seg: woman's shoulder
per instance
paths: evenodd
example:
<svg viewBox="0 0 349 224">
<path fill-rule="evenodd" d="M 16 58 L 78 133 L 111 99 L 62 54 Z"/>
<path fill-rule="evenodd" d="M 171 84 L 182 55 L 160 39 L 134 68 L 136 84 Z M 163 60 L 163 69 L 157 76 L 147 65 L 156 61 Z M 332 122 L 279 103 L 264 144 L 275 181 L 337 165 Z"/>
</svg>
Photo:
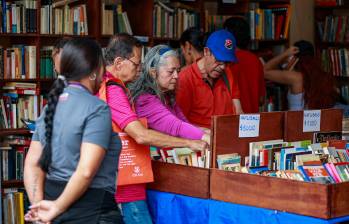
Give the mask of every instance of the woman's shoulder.
<svg viewBox="0 0 349 224">
<path fill-rule="evenodd" d="M 144 93 L 140 95 L 136 98 L 135 103 L 137 104 L 135 105 L 139 105 L 150 104 L 148 103 L 152 104 L 156 104 L 161 103 L 161 102 L 158 96 L 157 96 L 153 94 L 148 93 Z"/>
</svg>

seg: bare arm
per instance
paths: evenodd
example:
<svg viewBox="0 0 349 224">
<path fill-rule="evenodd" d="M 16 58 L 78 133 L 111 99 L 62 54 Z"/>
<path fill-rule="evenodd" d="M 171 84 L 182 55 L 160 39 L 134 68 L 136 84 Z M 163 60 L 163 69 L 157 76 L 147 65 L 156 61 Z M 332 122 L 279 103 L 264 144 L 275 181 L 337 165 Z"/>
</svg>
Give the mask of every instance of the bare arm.
<svg viewBox="0 0 349 224">
<path fill-rule="evenodd" d="M 299 51 L 297 47 L 292 46 L 292 47 L 289 48 L 284 52 L 268 61 L 268 62 L 264 64 L 264 71 L 273 70 L 277 69 L 279 64 L 283 62 L 290 56 L 297 54 Z"/>
<path fill-rule="evenodd" d="M 188 147 L 194 150 L 202 150 L 207 148 L 207 144 L 200 140 L 191 140 L 174 137 L 146 128 L 137 120 L 129 123 L 125 128 L 125 130 L 132 138 L 136 140 L 137 143 L 147 145 L 151 145 L 159 147 Z"/>
<path fill-rule="evenodd" d="M 233 100 L 233 104 L 235 108 L 236 114 L 241 114 L 245 113 L 243 112 L 241 104 L 240 99 L 233 99 L 232 102 Z"/>
<path fill-rule="evenodd" d="M 45 175 L 46 173 L 40 168 L 39 163 L 38 164 L 42 151 L 42 146 L 40 142 L 38 141 L 32 141 L 28 152 L 26 156 L 24 167 L 24 185 L 30 201 L 32 205 L 33 204 L 42 200 L 43 200 L 44 196 L 44 185 Z"/>
<path fill-rule="evenodd" d="M 53 201 L 43 200 L 31 206 L 31 209 L 38 209 L 37 217 L 33 218 L 27 217 L 27 221 L 39 220 L 43 222 L 49 222 L 59 215 L 65 211 L 77 200 L 85 193 L 98 170 L 101 163 L 105 155 L 105 150 L 101 147 L 95 144 L 89 143 L 83 143 L 80 150 L 80 157 L 78 165 L 75 171 L 69 180 L 63 192 L 57 199 Z"/>
</svg>

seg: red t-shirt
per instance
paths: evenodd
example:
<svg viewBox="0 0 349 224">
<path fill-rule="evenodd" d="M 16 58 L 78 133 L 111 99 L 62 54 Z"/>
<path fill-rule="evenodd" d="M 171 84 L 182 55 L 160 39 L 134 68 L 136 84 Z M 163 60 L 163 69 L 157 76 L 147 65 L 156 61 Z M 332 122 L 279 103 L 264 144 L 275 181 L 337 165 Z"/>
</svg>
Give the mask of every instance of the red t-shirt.
<svg viewBox="0 0 349 224">
<path fill-rule="evenodd" d="M 237 49 L 236 54 L 238 61 L 237 65 L 231 63 L 226 66 L 226 72 L 234 74 L 238 82 L 240 93 L 240 100 L 244 113 L 259 113 L 259 98 L 266 95 L 265 88 L 264 75 L 263 70 L 263 66 L 257 56 L 252 53 L 248 51 Z"/>
<path fill-rule="evenodd" d="M 218 79 L 212 88 L 203 79 L 197 64 L 196 62 L 189 66 L 188 66 L 181 71 L 179 75 L 179 84 L 176 96 L 176 101 L 182 110 L 183 113 L 190 122 L 191 123 L 203 127 L 210 128 L 211 124 L 211 116 L 214 115 L 235 114 L 235 110 L 232 99 L 239 99 L 239 93 L 237 84 L 231 75 L 227 74 L 227 77 L 230 84 L 231 91 L 230 93 L 222 77 Z"/>
</svg>

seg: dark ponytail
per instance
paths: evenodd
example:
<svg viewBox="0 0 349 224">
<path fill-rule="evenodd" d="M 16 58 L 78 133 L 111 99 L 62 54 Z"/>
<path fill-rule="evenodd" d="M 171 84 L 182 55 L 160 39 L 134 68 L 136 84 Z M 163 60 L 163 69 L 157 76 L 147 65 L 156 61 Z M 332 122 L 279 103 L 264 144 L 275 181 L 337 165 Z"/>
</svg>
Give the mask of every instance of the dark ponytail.
<svg viewBox="0 0 349 224">
<path fill-rule="evenodd" d="M 46 172 L 49 172 L 49 167 L 52 160 L 52 138 L 54 118 L 56 107 L 59 101 L 59 97 L 62 93 L 68 81 L 79 81 L 95 72 L 96 73 L 104 66 L 104 62 L 101 48 L 96 41 L 85 38 L 81 38 L 79 39 L 73 39 L 66 42 L 62 50 L 60 66 L 61 71 L 61 75 L 59 75 L 48 95 L 48 102 L 46 107 L 44 120 L 45 122 L 45 142 L 44 149 L 41 155 L 39 162 L 40 167 Z"/>
<path fill-rule="evenodd" d="M 205 44 L 205 33 L 194 27 L 190 27 L 183 32 L 179 40 L 180 44 L 184 46 L 186 42 L 189 42 L 195 49 L 196 50 L 201 53 L 203 51 Z"/>
<path fill-rule="evenodd" d="M 48 99 L 47 108 L 46 107 L 44 122 L 45 120 L 45 141 L 46 141 L 43 152 L 40 158 L 39 163 L 42 169 L 46 172 L 48 172 L 48 168 L 51 163 L 52 155 L 52 149 L 51 145 L 52 141 L 53 123 L 53 120 L 55 112 L 55 111 L 58 101 L 60 95 L 63 91 L 65 86 L 65 84 L 63 80 L 59 78 L 54 82 L 53 86 L 48 95 Z"/>
</svg>

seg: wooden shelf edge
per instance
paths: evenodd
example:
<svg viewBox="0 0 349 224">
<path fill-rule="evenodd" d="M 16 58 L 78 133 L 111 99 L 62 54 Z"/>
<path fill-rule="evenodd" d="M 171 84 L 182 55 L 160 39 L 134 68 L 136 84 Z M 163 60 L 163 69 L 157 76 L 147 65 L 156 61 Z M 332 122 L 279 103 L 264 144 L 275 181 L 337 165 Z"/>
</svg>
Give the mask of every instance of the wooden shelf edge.
<svg viewBox="0 0 349 224">
<path fill-rule="evenodd" d="M 54 79 L 44 79 L 38 78 L 40 79 L 0 79 L 0 82 L 48 82 L 56 80 Z"/>
<path fill-rule="evenodd" d="M 0 136 L 15 135 L 29 135 L 30 133 L 30 131 L 26 129 L 22 128 L 18 128 L 20 129 L 0 129 Z"/>
<path fill-rule="evenodd" d="M 19 187 L 24 187 L 24 183 L 23 180 L 11 180 L 7 181 L 2 181 L 2 188 L 6 188 Z"/>
</svg>

